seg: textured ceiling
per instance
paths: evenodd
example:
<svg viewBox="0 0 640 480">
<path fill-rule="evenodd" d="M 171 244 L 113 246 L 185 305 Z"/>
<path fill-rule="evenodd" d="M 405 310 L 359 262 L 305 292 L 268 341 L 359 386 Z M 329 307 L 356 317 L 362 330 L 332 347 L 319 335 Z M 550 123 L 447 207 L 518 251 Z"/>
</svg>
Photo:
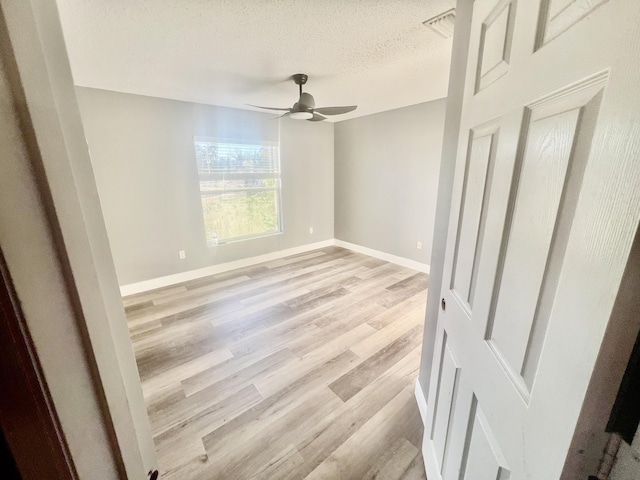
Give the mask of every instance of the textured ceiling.
<svg viewBox="0 0 640 480">
<path fill-rule="evenodd" d="M 452 7 L 455 0 L 57 0 L 75 83 L 82 86 L 247 109 L 246 103 L 289 108 L 298 99 L 297 86 L 288 78 L 296 72 L 310 75 L 305 90 L 314 95 L 317 107 L 358 104 L 356 112 L 333 118 L 341 120 L 432 100 L 446 95 L 452 39 L 444 39 L 422 25 L 423 21 Z"/>
</svg>

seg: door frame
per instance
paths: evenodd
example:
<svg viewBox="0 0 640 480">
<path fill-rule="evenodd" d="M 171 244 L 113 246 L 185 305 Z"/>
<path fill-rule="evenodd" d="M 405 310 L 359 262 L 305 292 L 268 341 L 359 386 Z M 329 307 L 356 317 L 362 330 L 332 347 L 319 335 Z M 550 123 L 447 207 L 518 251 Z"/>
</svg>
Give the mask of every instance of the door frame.
<svg viewBox="0 0 640 480">
<path fill-rule="evenodd" d="M 56 410 L 79 477 L 93 478 L 98 471 L 100 478 L 144 478 L 156 468 L 157 460 L 138 374 L 79 111 L 56 2 L 48 0 L 0 0 L 0 97 L 3 114 L 0 124 L 0 137 L 8 144 L 2 164 L 4 178 L 0 179 L 0 244 Z"/>
<path fill-rule="evenodd" d="M 3 393 L 0 397 L 0 425 L 22 478 L 58 478 L 62 480 L 74 480 L 79 478 L 74 464 L 39 363 L 37 354 L 17 298 L 2 252 L 0 250 L 0 388 Z"/>
</svg>

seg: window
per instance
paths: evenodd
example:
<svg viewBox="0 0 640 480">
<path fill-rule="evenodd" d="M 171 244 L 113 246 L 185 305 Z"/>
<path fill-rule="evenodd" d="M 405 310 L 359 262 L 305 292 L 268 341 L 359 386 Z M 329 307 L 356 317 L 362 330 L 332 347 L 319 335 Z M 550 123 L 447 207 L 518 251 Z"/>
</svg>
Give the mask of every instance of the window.
<svg viewBox="0 0 640 480">
<path fill-rule="evenodd" d="M 245 141 L 195 137 L 194 140 L 204 223 L 207 244 L 211 245 L 273 234 L 281 232 L 280 207 L 280 175 L 279 146 L 277 142 L 246 143 Z"/>
</svg>

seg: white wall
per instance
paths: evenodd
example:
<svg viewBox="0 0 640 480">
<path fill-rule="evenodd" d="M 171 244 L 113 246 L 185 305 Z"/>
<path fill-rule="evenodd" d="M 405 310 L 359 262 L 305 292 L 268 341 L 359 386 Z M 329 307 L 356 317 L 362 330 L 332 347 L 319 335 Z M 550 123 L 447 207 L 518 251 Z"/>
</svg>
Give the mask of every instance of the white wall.
<svg viewBox="0 0 640 480">
<path fill-rule="evenodd" d="M 273 114 L 234 109 L 78 87 L 77 94 L 119 282 L 123 285 L 303 245 L 333 238 L 333 124 L 302 122 L 288 119 L 274 120 Z M 193 142 L 193 136 L 277 139 L 279 134 L 281 145 L 283 234 L 211 247 L 206 246 Z M 187 259 L 179 260 L 178 250 L 185 250 Z M 309 235 L 309 227 L 314 227 L 314 235 Z"/>
<path fill-rule="evenodd" d="M 337 239 L 363 246 L 426 264 L 430 261 L 444 124 L 445 98 L 429 102 L 336 123 L 335 130 L 335 234 Z M 416 248 L 416 241 L 422 241 L 422 250 Z"/>
</svg>

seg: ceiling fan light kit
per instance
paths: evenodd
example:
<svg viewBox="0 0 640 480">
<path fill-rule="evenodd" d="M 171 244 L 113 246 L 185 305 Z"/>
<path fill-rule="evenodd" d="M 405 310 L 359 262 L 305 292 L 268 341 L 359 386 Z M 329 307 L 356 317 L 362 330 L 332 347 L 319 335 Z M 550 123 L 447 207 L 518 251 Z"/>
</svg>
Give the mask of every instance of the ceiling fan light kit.
<svg viewBox="0 0 640 480">
<path fill-rule="evenodd" d="M 291 112 L 288 116 L 293 119 L 300 120 L 308 120 L 312 118 L 313 118 L 313 113 L 306 111 L 302 111 L 298 112 Z"/>
<path fill-rule="evenodd" d="M 324 115 L 337 115 L 347 113 L 355 110 L 358 106 L 347 106 L 327 107 L 315 108 L 315 101 L 312 95 L 302 91 L 302 85 L 306 84 L 308 77 L 306 74 L 296 74 L 291 77 L 299 88 L 299 100 L 290 108 L 266 107 L 254 105 L 248 105 L 253 107 L 267 110 L 286 111 L 281 116 L 276 118 L 289 117 L 297 120 L 322 121 L 328 118 Z"/>
</svg>

